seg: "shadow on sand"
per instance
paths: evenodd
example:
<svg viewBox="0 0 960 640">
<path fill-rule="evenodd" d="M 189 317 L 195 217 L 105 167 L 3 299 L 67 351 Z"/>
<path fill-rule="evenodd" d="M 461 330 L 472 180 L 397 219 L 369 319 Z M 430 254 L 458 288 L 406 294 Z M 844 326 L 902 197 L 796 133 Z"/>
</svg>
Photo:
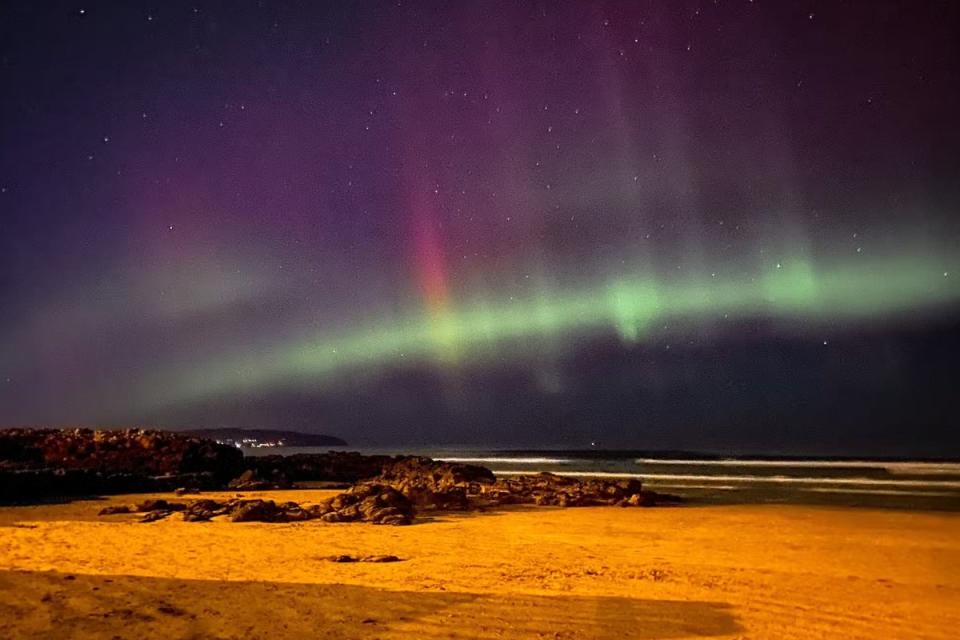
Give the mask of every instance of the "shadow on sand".
<svg viewBox="0 0 960 640">
<path fill-rule="evenodd" d="M 0 638 L 118 638 L 122 639 L 279 638 L 509 638 L 656 639 L 709 637 L 742 631 L 726 604 L 711 602 L 633 599 L 618 597 L 549 596 L 397 591 L 350 585 L 191 580 L 127 576 L 77 575 L 49 572 L 0 571 Z"/>
</svg>

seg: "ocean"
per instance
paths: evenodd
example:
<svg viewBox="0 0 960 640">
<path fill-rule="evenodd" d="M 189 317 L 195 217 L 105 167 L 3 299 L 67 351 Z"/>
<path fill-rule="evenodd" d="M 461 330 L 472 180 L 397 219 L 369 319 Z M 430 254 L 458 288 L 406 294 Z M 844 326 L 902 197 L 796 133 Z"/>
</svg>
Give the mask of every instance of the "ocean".
<svg viewBox="0 0 960 640">
<path fill-rule="evenodd" d="M 738 456 L 721 456 L 633 451 L 490 450 L 463 448 L 372 449 L 347 447 L 342 450 L 356 450 L 366 454 L 417 454 L 441 460 L 486 466 L 499 476 L 547 471 L 572 477 L 637 478 L 649 489 L 680 496 L 692 502 L 711 504 L 756 503 L 787 503 L 960 511 L 960 461 L 899 460 Z M 294 447 L 244 449 L 245 455 L 316 453 L 327 451 L 332 448 Z"/>
</svg>

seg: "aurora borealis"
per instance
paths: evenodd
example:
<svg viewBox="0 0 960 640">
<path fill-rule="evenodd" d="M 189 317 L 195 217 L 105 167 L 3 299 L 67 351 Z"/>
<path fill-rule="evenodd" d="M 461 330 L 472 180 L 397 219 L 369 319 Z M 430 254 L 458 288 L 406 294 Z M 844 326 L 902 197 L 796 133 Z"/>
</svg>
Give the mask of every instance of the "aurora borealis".
<svg viewBox="0 0 960 640">
<path fill-rule="evenodd" d="M 433 275 L 424 297 L 425 313 L 393 319 L 381 326 L 375 325 L 273 345 L 262 353 L 218 360 L 173 385 L 175 390 L 169 401 L 266 386 L 292 378 L 321 379 L 349 368 L 374 367 L 405 358 L 426 359 L 442 366 L 466 365 L 472 360 L 497 359 L 506 347 L 515 359 L 557 346 L 545 346 L 544 341 L 564 341 L 581 333 L 613 331 L 628 344 L 655 336 L 657 326 L 674 321 L 726 320 L 764 315 L 802 323 L 810 330 L 826 325 L 885 318 L 906 313 L 920 313 L 957 302 L 960 294 L 949 280 L 949 272 L 938 271 L 950 260 L 914 258 L 912 262 L 883 261 L 846 265 L 818 275 L 808 263 L 785 267 L 780 263 L 768 276 L 741 281 L 675 282 L 665 285 L 650 281 L 617 278 L 604 286 L 548 297 L 532 293 L 530 298 L 452 308 Z M 148 389 L 145 398 L 156 395 Z"/>
<path fill-rule="evenodd" d="M 934 448 L 953 445 L 957 402 L 949 389 L 960 307 L 960 201 L 957 177 L 960 56 L 951 26 L 960 15 L 950 3 L 744 2 L 488 3 L 6 3 L 2 11 L 2 112 L 0 296 L 0 419 L 3 423 L 283 427 L 330 432 L 352 442 L 580 446 L 596 440 L 611 446 L 901 452 L 919 435 Z"/>
</svg>

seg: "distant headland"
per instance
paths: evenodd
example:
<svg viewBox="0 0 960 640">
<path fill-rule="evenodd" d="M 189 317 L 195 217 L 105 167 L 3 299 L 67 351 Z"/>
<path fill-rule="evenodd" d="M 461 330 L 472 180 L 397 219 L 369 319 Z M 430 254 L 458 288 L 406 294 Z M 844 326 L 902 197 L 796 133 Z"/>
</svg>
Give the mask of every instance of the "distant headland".
<svg viewBox="0 0 960 640">
<path fill-rule="evenodd" d="M 347 446 L 347 442 L 342 439 L 332 436 L 320 434 L 311 434 L 293 431 L 260 429 L 220 428 L 209 428 L 178 431 L 184 434 L 204 438 L 239 447 L 251 448 L 289 446 L 304 446 L 313 447 L 336 446 Z"/>
</svg>

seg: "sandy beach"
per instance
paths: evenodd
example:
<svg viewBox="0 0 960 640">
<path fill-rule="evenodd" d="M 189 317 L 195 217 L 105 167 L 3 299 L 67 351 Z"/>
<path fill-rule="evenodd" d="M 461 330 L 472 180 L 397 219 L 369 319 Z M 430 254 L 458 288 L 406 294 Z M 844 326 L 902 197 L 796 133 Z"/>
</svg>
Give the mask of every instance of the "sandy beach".
<svg viewBox="0 0 960 640">
<path fill-rule="evenodd" d="M 403 528 L 365 524 L 182 522 L 179 516 L 149 524 L 138 523 L 135 516 L 96 516 L 102 506 L 140 501 L 145 496 L 115 496 L 108 499 L 0 509 L 0 636 L 7 638 L 731 638 L 951 638 L 960 623 L 960 518 L 958 514 L 779 505 L 689 506 L 645 509 L 597 508 L 513 508 L 482 513 L 439 514 Z M 301 490 L 243 494 L 310 504 L 333 494 L 324 491 Z M 329 555 L 393 554 L 399 563 L 336 563 Z"/>
</svg>

